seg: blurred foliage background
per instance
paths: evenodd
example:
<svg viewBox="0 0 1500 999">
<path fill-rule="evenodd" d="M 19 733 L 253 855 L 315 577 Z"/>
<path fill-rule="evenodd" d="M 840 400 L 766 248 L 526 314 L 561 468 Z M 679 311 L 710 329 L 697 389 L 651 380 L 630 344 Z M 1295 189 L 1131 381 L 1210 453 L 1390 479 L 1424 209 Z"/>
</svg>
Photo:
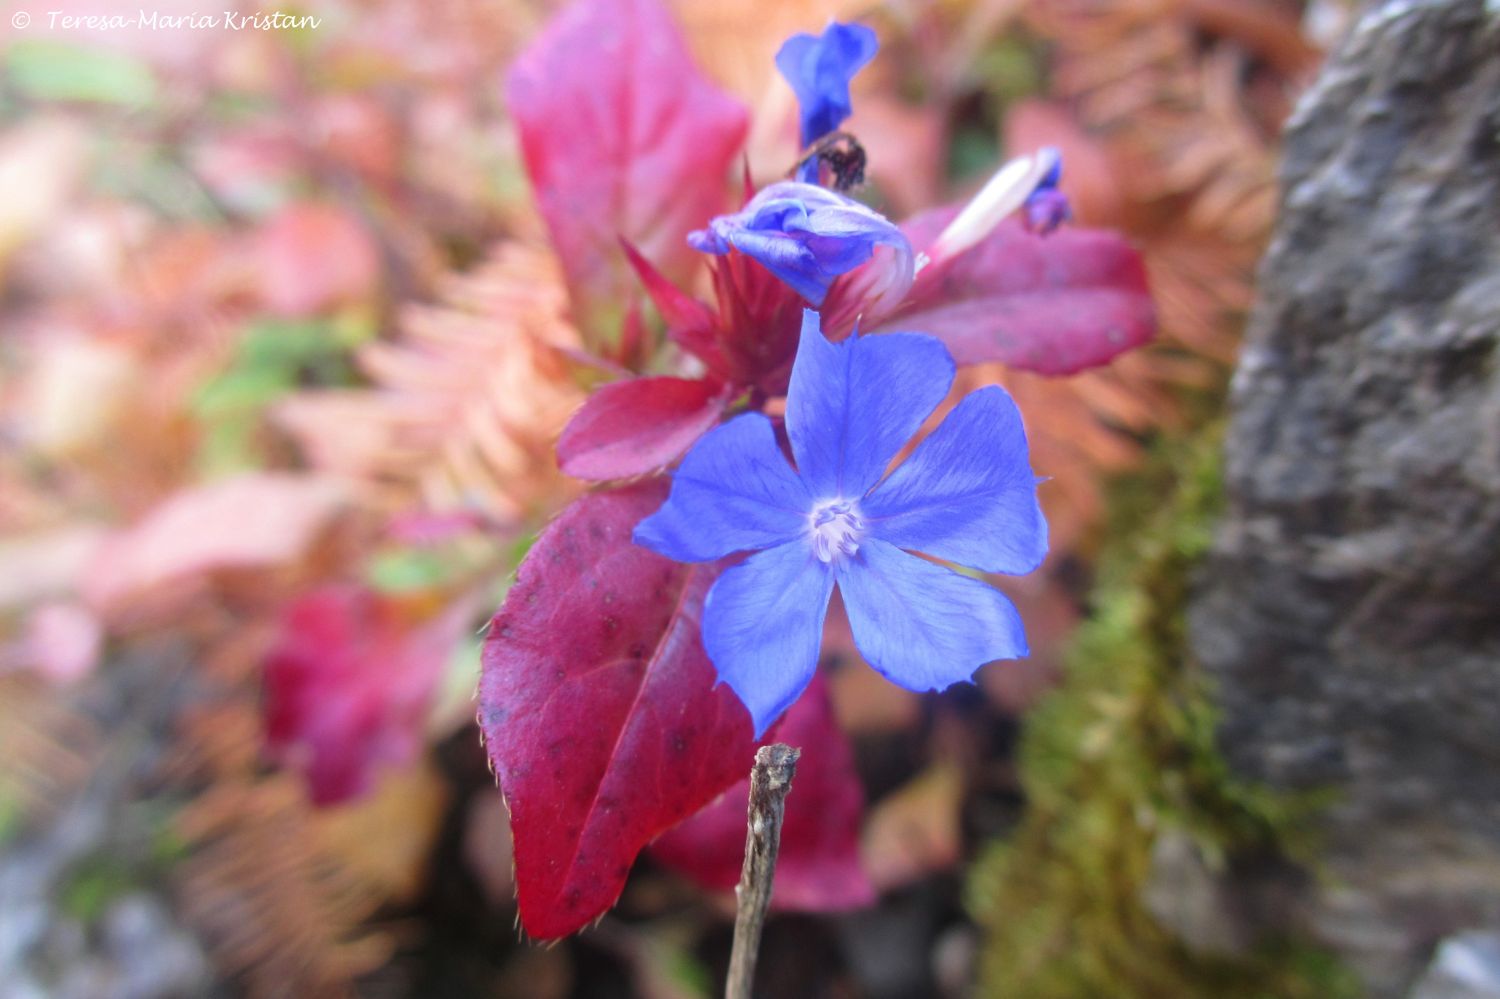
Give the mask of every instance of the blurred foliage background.
<svg viewBox="0 0 1500 999">
<path fill-rule="evenodd" d="M 280 31 L 68 30 L 6 19 L 0 87 L 0 996 L 367 995 L 675 998 L 710 994 L 728 954 L 727 908 L 646 861 L 617 910 L 590 933 L 545 950 L 515 934 L 507 824 L 471 721 L 479 629 L 538 525 L 579 487 L 557 473 L 550 445 L 588 386 L 607 376 L 582 357 L 500 98 L 505 67 L 553 9 L 541 0 L 328 0 L 298 6 L 319 25 Z M 855 668 L 847 633 L 828 642 L 834 704 L 855 745 L 869 804 L 861 855 L 883 901 L 861 914 L 779 917 L 766 938 L 762 987 L 776 997 L 962 995 L 980 972 L 990 995 L 1211 995 L 1158 939 L 1137 899 L 1146 840 L 1126 838 L 1102 881 L 1085 871 L 1096 839 L 1057 806 L 1057 786 L 1136 820 L 1173 745 L 1204 745 L 1191 710 L 1156 743 L 1138 735 L 1182 689 L 1120 621 L 1120 602 L 1152 599 L 1120 566 L 1152 557 L 1114 554 L 1106 592 L 1093 589 L 1113 497 L 1130 481 L 1203 483 L 1203 428 L 1212 424 L 1274 211 L 1277 129 L 1349 14 L 1341 4 L 1259 0 L 994 0 L 875 3 L 680 1 L 676 10 L 703 68 L 754 109 L 750 169 L 764 182 L 794 161 L 795 108 L 770 59 L 786 35 L 857 16 L 878 28 L 883 55 L 859 81 L 850 129 L 870 152 L 869 199 L 894 216 L 972 193 L 1008 152 L 1058 145 L 1079 224 L 1124 229 L 1145 253 L 1163 324 L 1157 344 L 1067 381 L 972 368 L 967 382 L 1003 381 L 1027 415 L 1056 552 L 1042 572 L 1012 587 L 1034 640 L 1031 661 L 982 673 L 980 688 L 919 699 Z M 1327 970 L 1292 946 L 1259 965 L 1268 996 Z M 1276 835 L 1278 807 L 1230 794 L 1231 835 Z M 1060 765 L 1080 743 L 1101 760 L 1123 745 L 1145 753 L 1144 769 Z M 1179 576 L 1202 536 L 1165 541 Z M 1038 702 L 1036 747 L 1017 760 L 1018 733 Z M 1068 662 L 1090 677 L 1088 691 L 1058 685 Z M 161 13 L 191 13 L 186 0 L 158 0 Z"/>
</svg>

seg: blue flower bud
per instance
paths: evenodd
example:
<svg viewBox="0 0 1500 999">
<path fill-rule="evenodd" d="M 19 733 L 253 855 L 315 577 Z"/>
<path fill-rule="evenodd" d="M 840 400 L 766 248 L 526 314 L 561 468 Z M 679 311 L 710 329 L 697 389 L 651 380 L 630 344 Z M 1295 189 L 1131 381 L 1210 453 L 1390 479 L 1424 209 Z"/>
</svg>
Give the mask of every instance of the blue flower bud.
<svg viewBox="0 0 1500 999">
<path fill-rule="evenodd" d="M 776 66 L 796 94 L 800 108 L 800 127 L 801 141 L 804 148 L 836 129 L 852 112 L 849 84 L 854 75 L 875 56 L 879 43 L 873 30 L 863 25 L 831 22 L 820 37 L 799 32 L 786 40 L 775 57 Z"/>
<path fill-rule="evenodd" d="M 879 244 L 893 247 L 908 273 L 912 268 L 912 252 L 908 240 L 895 224 L 868 207 L 842 195 L 814 185 L 796 182 L 780 182 L 762 189 L 740 212 L 714 218 L 707 229 L 692 232 L 687 239 L 696 250 L 717 255 L 727 254 L 732 247 L 756 260 L 814 305 L 821 305 L 833 280 L 868 261 Z"/>
</svg>

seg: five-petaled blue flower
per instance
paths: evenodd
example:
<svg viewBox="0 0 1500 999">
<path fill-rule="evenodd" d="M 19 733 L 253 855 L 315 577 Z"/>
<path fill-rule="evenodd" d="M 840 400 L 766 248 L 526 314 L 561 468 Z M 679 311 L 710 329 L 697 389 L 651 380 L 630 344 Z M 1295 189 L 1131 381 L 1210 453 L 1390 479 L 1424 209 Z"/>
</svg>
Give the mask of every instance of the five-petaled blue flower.
<svg viewBox="0 0 1500 999">
<path fill-rule="evenodd" d="M 853 76 L 872 60 L 878 48 L 878 41 L 874 31 L 863 25 L 831 22 L 820 37 L 800 32 L 786 40 L 775 56 L 776 67 L 792 88 L 799 102 L 801 143 L 804 148 L 836 129 L 852 112 L 849 84 Z"/>
<path fill-rule="evenodd" d="M 707 434 L 690 450 L 675 473 L 667 502 L 634 530 L 635 542 L 681 562 L 707 562 L 749 550 L 749 558 L 724 570 L 708 594 L 702 619 L 702 639 L 721 681 L 728 683 L 750 711 L 757 737 L 794 701 L 814 675 L 826 611 L 835 582 L 842 593 L 856 644 L 871 665 L 890 680 L 912 690 L 940 689 L 969 678 L 984 663 L 1028 654 L 1022 624 L 1013 603 L 989 585 L 914 555 L 914 551 L 986 572 L 1021 574 L 1035 569 L 1047 551 L 1046 533 L 1020 415 L 1006 391 L 992 386 L 970 393 L 901 465 L 885 476 L 889 463 L 949 392 L 955 365 L 940 340 L 914 332 L 855 336 L 835 345 L 822 335 L 817 314 L 808 310 L 791 378 L 785 419 L 795 470 L 782 453 L 771 421 L 759 412 L 740 415 Z"/>
<path fill-rule="evenodd" d="M 821 305 L 833 280 L 871 259 L 876 246 L 889 245 L 902 259 L 897 265 L 910 271 L 913 255 L 909 241 L 895 224 L 865 205 L 837 193 L 812 184 L 788 181 L 769 185 L 754 196 L 742 211 L 712 219 L 707 229 L 691 232 L 688 243 L 702 252 L 721 255 L 735 248 L 758 261 L 812 304 Z"/>
</svg>

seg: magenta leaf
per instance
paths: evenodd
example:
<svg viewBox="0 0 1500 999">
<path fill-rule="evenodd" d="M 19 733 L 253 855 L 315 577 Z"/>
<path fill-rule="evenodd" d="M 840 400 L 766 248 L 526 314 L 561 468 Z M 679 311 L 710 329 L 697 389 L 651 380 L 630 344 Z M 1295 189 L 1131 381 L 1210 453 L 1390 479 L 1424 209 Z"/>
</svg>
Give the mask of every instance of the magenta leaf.
<svg viewBox="0 0 1500 999">
<path fill-rule="evenodd" d="M 818 676 L 788 711 L 774 740 L 803 749 L 792 790 L 788 797 L 772 901 L 777 908 L 805 911 L 841 911 L 873 903 L 875 890 L 860 863 L 859 840 L 864 801 L 850 745 L 837 724 L 823 679 Z M 749 784 L 748 777 L 727 790 L 718 800 L 659 838 L 650 848 L 654 858 L 706 888 L 729 891 L 738 881 L 743 857 Z"/>
<path fill-rule="evenodd" d="M 672 279 L 686 278 L 695 258 L 684 237 L 723 208 L 727 171 L 744 138 L 747 125 L 746 109 L 705 79 L 695 66 L 668 10 L 657 0 L 579 0 L 556 17 L 514 64 L 507 81 L 507 105 L 518 126 L 525 163 L 568 280 L 585 334 L 603 335 L 599 324 L 618 319 L 618 303 L 626 300 L 631 277 L 616 239 L 625 237 Z"/>
<path fill-rule="evenodd" d="M 739 384 L 756 386 L 771 395 L 785 394 L 801 326 L 805 301 L 786 284 L 754 260 L 737 250 L 713 261 L 712 272 L 720 313 L 721 345 L 732 379 Z"/>
<path fill-rule="evenodd" d="M 264 710 L 268 756 L 302 771 L 315 804 L 328 805 L 357 798 L 370 790 L 381 767 L 411 763 L 421 750 L 429 707 L 438 681 L 449 662 L 468 620 L 462 608 L 428 620 L 402 602 L 356 586 L 329 586 L 304 595 L 286 608 L 277 639 L 265 662 Z"/>
<path fill-rule="evenodd" d="M 718 318 L 707 305 L 684 292 L 666 278 L 627 241 L 621 240 L 622 247 L 630 264 L 665 322 L 669 337 L 681 347 L 701 359 L 712 373 L 723 377 L 727 371 L 719 341 Z"/>
<path fill-rule="evenodd" d="M 714 571 L 672 562 L 631 542 L 633 526 L 660 505 L 668 491 L 665 480 L 651 480 L 625 489 L 591 493 L 574 502 L 543 533 L 522 564 L 504 604 L 493 619 L 483 652 L 479 717 L 487 750 L 509 808 L 514 835 L 516 880 L 521 924 L 532 937 L 551 939 L 576 931 L 604 913 L 618 898 L 636 854 L 653 838 L 705 805 L 750 769 L 754 748 L 749 715 L 727 686 L 718 685 L 699 638 L 699 614 Z"/>
<path fill-rule="evenodd" d="M 598 389 L 581 407 L 562 432 L 556 449 L 562 471 L 580 479 L 600 481 L 637 476 L 659 470 L 683 453 L 721 418 L 728 396 L 725 386 L 713 381 L 669 377 L 649 377 L 616 382 Z"/>
<path fill-rule="evenodd" d="M 909 296 L 894 313 L 879 320 L 878 330 L 917 330 L 942 338 L 960 365 L 996 361 L 1020 369 L 1048 375 L 1064 375 L 1106 363 L 1119 354 L 1148 341 L 1155 331 L 1155 312 L 1141 258 L 1125 239 L 1111 231 L 1064 227 L 1045 237 L 1029 233 L 1014 219 L 1002 224 L 976 246 L 944 264 L 921 271 Z M 916 248 L 926 247 L 956 212 L 949 208 L 923 213 L 902 226 Z"/>
</svg>

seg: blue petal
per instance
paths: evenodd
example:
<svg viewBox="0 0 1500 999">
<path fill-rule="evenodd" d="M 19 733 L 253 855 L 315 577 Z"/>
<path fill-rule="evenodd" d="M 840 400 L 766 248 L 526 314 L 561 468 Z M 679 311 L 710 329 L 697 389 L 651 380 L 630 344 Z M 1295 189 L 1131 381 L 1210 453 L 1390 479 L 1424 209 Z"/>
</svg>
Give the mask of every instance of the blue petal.
<svg viewBox="0 0 1500 999">
<path fill-rule="evenodd" d="M 805 535 L 811 502 L 805 487 L 784 457 L 776 441 L 770 420 L 760 413 L 746 413 L 710 431 L 692 447 L 673 476 L 669 497 L 660 509 L 636 526 L 634 541 L 678 562 L 710 561 L 738 551 L 768 548 Z"/>
<path fill-rule="evenodd" d="M 687 241 L 692 248 L 700 252 L 715 255 L 724 255 L 730 252 L 731 246 L 722 234 L 715 228 L 711 221 L 710 227 L 705 229 L 692 231 L 688 234 Z"/>
<path fill-rule="evenodd" d="M 942 689 L 954 683 L 970 680 L 977 667 L 994 660 L 1020 658 L 1028 654 L 1022 623 L 1014 605 L 999 591 L 979 581 L 918 558 L 875 538 L 866 538 L 856 556 L 839 563 L 838 584 L 846 606 L 855 643 L 866 660 L 887 679 L 911 690 Z"/>
<path fill-rule="evenodd" d="M 1047 526 L 1037 500 L 1036 480 L 1029 465 L 1027 443 L 1021 417 L 1012 399 L 1001 387 L 993 386 L 970 393 L 861 506 L 872 535 L 898 547 L 921 552 L 984 571 L 1023 574 L 1035 570 L 1047 553 Z"/>
<path fill-rule="evenodd" d="M 822 304 L 833 278 L 821 265 L 810 248 L 803 242 L 779 232 L 738 231 L 732 237 L 732 245 L 761 264 L 812 304 Z"/>
<path fill-rule="evenodd" d="M 797 467 L 815 501 L 834 498 L 858 499 L 874 486 L 893 457 L 945 397 L 954 376 L 954 364 L 945 347 L 935 338 L 909 332 L 853 337 L 834 345 L 822 335 L 817 313 L 805 309 L 801 338 L 791 377 L 787 401 L 786 423 Z"/>
<path fill-rule="evenodd" d="M 833 22 L 817 37 L 802 32 L 787 39 L 775 57 L 776 66 L 796 94 L 800 108 L 801 141 L 804 148 L 838 127 L 853 111 L 848 87 L 854 75 L 874 57 L 878 48 L 878 41 L 874 31 L 862 25 Z"/>
<path fill-rule="evenodd" d="M 1062 164 L 1061 151 L 1055 147 L 1048 146 L 1037 150 L 1036 157 L 1040 160 L 1045 160 L 1049 165 L 1041 180 L 1037 182 L 1037 190 L 1042 190 L 1056 188 L 1061 181 Z"/>
<path fill-rule="evenodd" d="M 821 644 L 823 624 L 833 583 L 831 567 L 813 557 L 810 546 L 799 541 L 766 550 L 724 571 L 709 592 L 703 612 L 702 633 L 705 648 L 722 682 L 728 683 L 752 715 L 756 738 L 798 697 L 814 674 Z"/>
<path fill-rule="evenodd" d="M 869 207 L 837 193 L 811 184 L 781 181 L 763 189 L 739 212 L 714 218 L 707 228 L 689 234 L 688 243 L 701 252 L 722 255 L 734 247 L 762 264 L 815 305 L 821 304 L 833 280 L 868 261 L 879 244 L 894 247 L 899 264 L 910 276 L 913 256 L 909 242 L 898 226 Z"/>
<path fill-rule="evenodd" d="M 1053 147 L 1044 147 L 1036 153 L 1037 161 L 1050 163 L 1048 169 L 1024 202 L 1022 217 L 1023 224 L 1027 230 L 1042 235 L 1048 235 L 1073 217 L 1070 201 L 1058 188 L 1061 178 L 1062 163 L 1060 151 Z"/>
</svg>

